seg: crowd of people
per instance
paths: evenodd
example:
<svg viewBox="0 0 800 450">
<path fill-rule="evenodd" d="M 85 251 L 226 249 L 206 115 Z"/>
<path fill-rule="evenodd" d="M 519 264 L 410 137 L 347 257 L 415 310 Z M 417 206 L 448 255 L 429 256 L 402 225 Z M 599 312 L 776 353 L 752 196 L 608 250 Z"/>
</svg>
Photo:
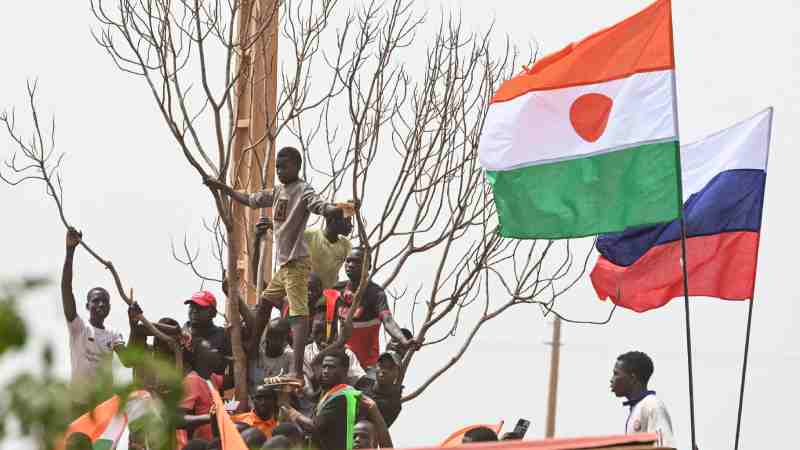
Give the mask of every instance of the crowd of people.
<svg viewBox="0 0 800 450">
<path fill-rule="evenodd" d="M 273 208 L 272 221 L 261 221 L 254 231 L 257 245 L 271 231 L 278 268 L 266 286 L 261 286 L 258 304 L 252 306 L 239 299 L 242 346 L 247 359 L 247 398 L 230 401 L 231 416 L 248 448 L 317 448 L 324 450 L 394 447 L 389 429 L 402 412 L 401 367 L 406 352 L 422 345 L 394 320 L 383 288 L 361 272 L 370 265 L 363 250 L 349 241 L 352 225 L 347 205 L 324 202 L 307 182 L 299 178 L 302 161 L 300 151 L 286 146 L 276 154 L 276 171 L 280 186 L 253 193 L 237 191 L 214 179 L 206 179 L 204 184 L 237 202 L 253 208 Z M 167 316 L 153 324 L 160 332 L 182 343 L 183 378 L 177 431 L 179 446 L 187 450 L 220 449 L 212 391 L 223 393 L 233 387 L 233 352 L 229 329 L 214 322 L 218 314 L 218 301 L 210 291 L 199 291 L 186 298 L 188 320 L 183 324 Z M 66 238 L 66 255 L 62 276 L 62 300 L 70 337 L 72 380 L 75 390 L 92 385 L 102 365 L 116 353 L 122 365 L 133 369 L 133 378 L 156 397 L 168 389 L 159 366 L 132 359 L 130 349 L 164 364 L 176 366 L 176 351 L 144 327 L 142 309 L 134 303 L 128 310 L 130 333 L 127 343 L 121 334 L 106 328 L 105 321 L 110 311 L 110 294 L 102 286 L 91 289 L 86 296 L 87 324 L 78 313 L 72 287 L 74 255 L 82 236 L 77 230 L 69 229 Z M 611 381 L 613 393 L 627 398 L 632 413 L 626 426 L 629 432 L 660 431 L 671 444 L 671 423 L 665 407 L 646 386 L 654 367 L 646 354 L 632 351 L 619 357 Z M 499 440 L 493 430 L 479 427 L 465 434 L 464 442 Z M 352 332 L 344 347 L 334 345 L 345 317 L 352 315 Z M 149 449 L 147 431 L 131 433 L 130 449 Z M 325 217 L 323 229 L 307 229 L 311 213 Z M 379 339 L 381 327 L 391 338 L 382 351 Z M 360 301 L 351 312 L 359 286 L 362 293 Z M 347 278 L 338 280 L 342 267 Z M 522 438 L 511 434 L 504 439 Z"/>
</svg>

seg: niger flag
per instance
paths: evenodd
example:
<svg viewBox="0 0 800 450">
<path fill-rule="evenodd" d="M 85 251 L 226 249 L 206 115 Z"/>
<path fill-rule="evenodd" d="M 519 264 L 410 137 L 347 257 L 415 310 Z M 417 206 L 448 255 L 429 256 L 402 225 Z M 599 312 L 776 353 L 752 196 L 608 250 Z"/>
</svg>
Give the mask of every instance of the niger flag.
<svg viewBox="0 0 800 450">
<path fill-rule="evenodd" d="M 641 12 L 541 59 L 529 69 L 502 84 L 492 99 L 483 128 L 479 148 L 479 158 L 493 189 L 502 235 L 507 237 L 553 239 L 584 236 L 622 230 L 632 226 L 670 221 L 677 218 L 680 210 L 678 145 L 674 108 L 674 63 L 672 37 L 671 4 L 669 0 L 659 0 Z"/>
</svg>

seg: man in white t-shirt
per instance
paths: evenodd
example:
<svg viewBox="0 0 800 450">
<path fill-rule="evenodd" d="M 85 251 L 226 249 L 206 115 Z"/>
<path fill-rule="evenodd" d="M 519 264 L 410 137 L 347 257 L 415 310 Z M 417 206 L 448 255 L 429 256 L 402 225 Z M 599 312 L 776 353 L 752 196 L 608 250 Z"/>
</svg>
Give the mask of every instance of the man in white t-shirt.
<svg viewBox="0 0 800 450">
<path fill-rule="evenodd" d="M 648 390 L 647 384 L 654 370 L 654 365 L 649 356 L 642 352 L 633 351 L 622 354 L 617 358 L 610 383 L 611 390 L 618 397 L 624 397 L 628 400 L 622 404 L 630 408 L 625 428 L 626 434 L 645 433 L 657 433 L 659 437 L 658 443 L 660 447 L 676 448 L 671 418 L 664 403 L 656 397 L 655 391 Z"/>
<path fill-rule="evenodd" d="M 326 336 L 326 326 L 324 314 L 318 313 L 313 317 L 312 330 L 312 335 L 313 341 L 306 346 L 304 356 L 304 374 L 308 381 L 313 381 L 318 379 L 319 375 L 319 365 L 322 361 L 315 361 L 319 353 L 331 342 L 335 341 L 337 332 L 336 327 L 332 327 L 332 336 Z M 345 347 L 344 352 L 349 359 L 349 364 L 347 374 L 347 383 L 356 387 L 361 379 L 366 377 L 366 372 L 361 366 L 355 354 L 349 348 Z M 306 382 L 306 386 L 311 386 L 315 384 Z"/>
<path fill-rule="evenodd" d="M 72 288 L 73 272 L 73 263 L 75 248 L 80 244 L 81 234 L 77 230 L 70 228 L 67 233 L 66 240 L 66 255 L 62 275 L 62 300 L 66 321 L 68 326 L 71 360 L 71 377 L 73 385 L 90 386 L 96 381 L 98 371 L 105 365 L 110 365 L 113 352 L 118 352 L 124 349 L 124 341 L 121 334 L 105 328 L 104 322 L 110 311 L 110 295 L 103 287 L 92 288 L 88 293 L 85 307 L 89 313 L 89 320 L 87 324 L 77 313 L 76 303 Z"/>
</svg>

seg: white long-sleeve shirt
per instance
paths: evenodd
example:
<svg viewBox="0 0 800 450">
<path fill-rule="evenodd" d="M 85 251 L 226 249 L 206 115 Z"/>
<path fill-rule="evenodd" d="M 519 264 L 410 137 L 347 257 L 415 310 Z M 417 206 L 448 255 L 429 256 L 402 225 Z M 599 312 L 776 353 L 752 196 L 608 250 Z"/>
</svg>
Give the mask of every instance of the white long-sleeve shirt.
<svg viewBox="0 0 800 450">
<path fill-rule="evenodd" d="M 626 434 L 645 433 L 656 433 L 660 436 L 658 444 L 662 447 L 675 448 L 676 444 L 671 419 L 668 411 L 664 403 L 656 397 L 655 392 L 650 391 L 639 401 L 626 403 L 631 409 L 626 424 Z"/>
</svg>

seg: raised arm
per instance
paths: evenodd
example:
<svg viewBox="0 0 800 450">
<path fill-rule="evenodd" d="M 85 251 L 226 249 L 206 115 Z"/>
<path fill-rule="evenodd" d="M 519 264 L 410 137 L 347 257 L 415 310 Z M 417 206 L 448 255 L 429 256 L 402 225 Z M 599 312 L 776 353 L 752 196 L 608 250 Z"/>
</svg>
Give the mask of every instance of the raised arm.
<svg viewBox="0 0 800 450">
<path fill-rule="evenodd" d="M 128 314 L 130 329 L 130 333 L 127 345 L 123 346 L 118 346 L 114 348 L 122 365 L 127 368 L 136 368 L 141 359 L 141 357 L 146 348 L 146 343 L 147 335 L 144 326 L 138 325 L 143 315 L 143 314 L 138 304 L 134 302 L 128 309 Z"/>
<path fill-rule="evenodd" d="M 402 347 L 407 348 L 412 347 L 418 350 L 421 345 L 414 339 L 408 340 L 403 334 L 401 328 L 394 319 L 389 308 L 385 293 L 382 289 L 378 294 L 377 305 L 379 316 L 384 326 L 385 331 L 394 339 L 398 341 Z"/>
<path fill-rule="evenodd" d="M 66 255 L 63 267 L 61 284 L 62 296 L 62 301 L 65 318 L 67 323 L 71 323 L 77 316 L 77 312 L 75 299 L 72 288 L 73 272 L 73 262 L 75 250 L 81 241 L 82 234 L 73 228 L 69 228 L 66 237 Z"/>
<path fill-rule="evenodd" d="M 256 208 L 257 207 L 267 207 L 272 206 L 272 190 L 267 190 L 252 194 L 242 191 L 236 191 L 226 184 L 219 181 L 213 178 L 205 178 L 203 183 L 210 188 L 218 190 L 225 195 L 244 205 Z"/>
<path fill-rule="evenodd" d="M 307 183 L 302 194 L 304 203 L 309 212 L 331 218 L 338 216 L 342 217 L 342 210 L 330 203 L 328 203 L 321 199 L 312 186 Z"/>
</svg>

